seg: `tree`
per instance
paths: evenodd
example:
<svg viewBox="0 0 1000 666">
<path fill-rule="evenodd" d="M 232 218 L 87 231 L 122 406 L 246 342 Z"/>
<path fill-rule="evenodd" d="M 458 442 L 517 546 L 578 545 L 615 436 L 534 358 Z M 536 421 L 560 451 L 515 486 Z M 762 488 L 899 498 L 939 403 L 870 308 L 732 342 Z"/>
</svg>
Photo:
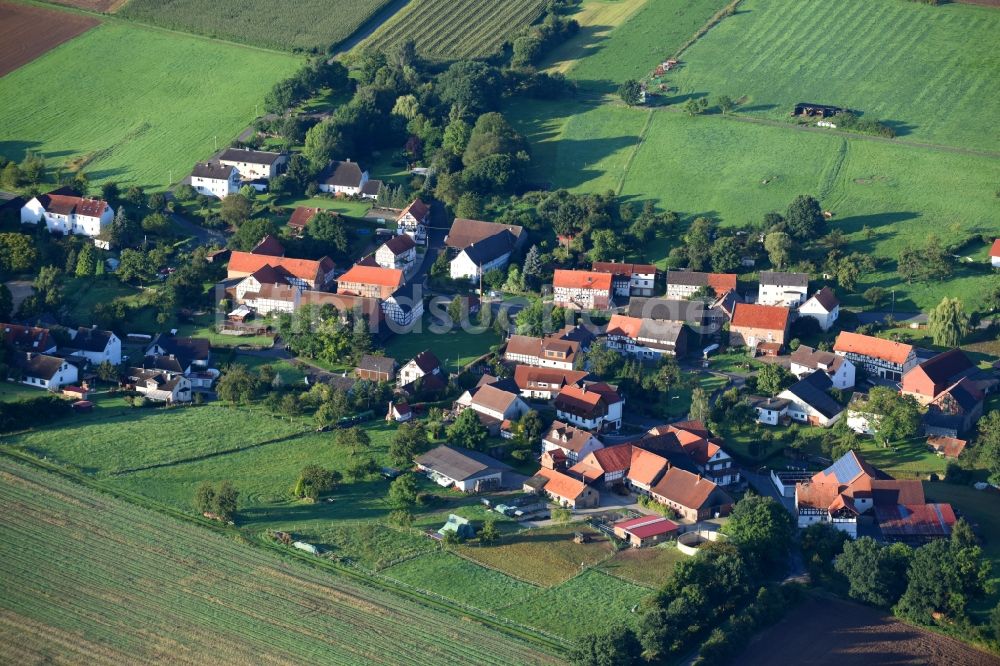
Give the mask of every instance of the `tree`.
<svg viewBox="0 0 1000 666">
<path fill-rule="evenodd" d="M 682 107 L 685 113 L 692 117 L 703 113 L 708 107 L 708 102 L 706 98 L 689 98 Z"/>
<path fill-rule="evenodd" d="M 460 295 L 456 295 L 449 304 L 447 310 L 448 315 L 454 325 L 459 323 L 462 321 L 465 310 L 465 305 L 466 299 Z"/>
<path fill-rule="evenodd" d="M 5 188 L 15 189 L 20 186 L 22 179 L 22 174 L 20 169 L 15 162 L 10 162 L 4 167 L 0 180 Z"/>
<path fill-rule="evenodd" d="M 25 156 L 20 165 L 20 171 L 23 178 L 33 185 L 37 185 L 42 181 L 45 176 L 46 166 L 44 158 L 35 153 L 28 152 Z"/>
<path fill-rule="evenodd" d="M 994 409 L 986 413 L 979 423 L 978 428 L 978 436 L 975 449 L 979 462 L 988 470 L 990 483 L 1000 486 L 1000 410 Z"/>
<path fill-rule="evenodd" d="M 391 505 L 397 509 L 410 509 L 416 506 L 419 488 L 416 478 L 412 473 L 408 473 L 399 476 L 393 480 L 389 487 L 388 494 L 388 498 Z"/>
<path fill-rule="evenodd" d="M 863 293 L 864 299 L 874 306 L 877 307 L 885 301 L 887 292 L 884 288 L 875 286 L 868 289 Z"/>
<path fill-rule="evenodd" d="M 523 415 L 517 424 L 517 430 L 520 440 L 525 444 L 532 447 L 539 443 L 544 432 L 544 426 L 541 418 L 539 414 L 536 410 L 530 410 Z"/>
<path fill-rule="evenodd" d="M 118 367 L 114 365 L 109 361 L 105 360 L 100 363 L 96 368 L 96 372 L 99 379 L 106 382 L 111 383 L 117 382 L 120 376 L 120 372 Z"/>
<path fill-rule="evenodd" d="M 570 662 L 576 666 L 638 666 L 643 663 L 642 654 L 642 646 L 633 630 L 622 625 L 617 625 L 604 631 L 587 635 L 570 653 Z"/>
<path fill-rule="evenodd" d="M 846 542 L 842 553 L 837 559 L 835 566 L 836 571 L 845 576 L 849 584 L 849 597 L 883 608 L 888 608 L 895 604 L 907 587 L 907 571 L 914 551 L 903 544 L 882 546 L 869 537 L 862 537 L 856 540 Z"/>
<path fill-rule="evenodd" d="M 731 541 L 745 553 L 746 561 L 757 564 L 765 573 L 781 573 L 787 567 L 795 526 L 791 516 L 783 506 L 772 498 L 749 494 L 735 504 L 728 523 L 724 528 Z"/>
<path fill-rule="evenodd" d="M 969 316 L 964 311 L 962 301 L 957 298 L 944 297 L 940 303 L 929 313 L 928 327 L 933 337 L 934 344 L 952 348 L 957 347 L 969 330 Z"/>
<path fill-rule="evenodd" d="M 720 95 L 716 101 L 716 105 L 722 114 L 726 115 L 734 109 L 736 105 L 735 101 L 729 95 Z"/>
<path fill-rule="evenodd" d="M 427 451 L 429 447 L 429 441 L 427 432 L 423 423 L 418 421 L 411 421 L 400 425 L 395 434 L 389 446 L 389 455 L 394 465 L 403 466 L 410 465 L 415 457 Z"/>
<path fill-rule="evenodd" d="M 726 273 L 731 273 L 741 266 L 741 261 L 740 242 L 734 237 L 724 237 L 715 241 L 711 248 L 710 255 L 711 264 L 713 272 Z"/>
<path fill-rule="evenodd" d="M 935 540 L 915 550 L 910 562 L 907 587 L 894 610 L 897 614 L 912 621 L 931 624 L 935 612 L 942 613 L 952 620 L 965 620 L 967 607 L 969 603 L 984 596 L 988 586 L 990 563 L 982 559 L 982 552 L 969 525 L 962 519 L 953 526 L 951 537 L 947 540 Z"/>
<path fill-rule="evenodd" d="M 592 232 L 591 237 L 592 248 L 588 254 L 592 262 L 608 261 L 612 260 L 619 259 L 625 255 L 627 251 L 625 244 L 620 235 L 614 231 L 609 229 L 600 229 Z"/>
<path fill-rule="evenodd" d="M 54 308 L 59 306 L 62 302 L 61 279 L 62 273 L 57 267 L 49 265 L 41 267 L 37 276 L 33 282 L 33 286 L 39 301 L 47 307 Z"/>
<path fill-rule="evenodd" d="M 196 488 L 194 504 L 200 513 L 210 513 L 214 511 L 215 507 L 215 501 L 216 493 L 212 483 L 208 481 L 204 481 Z"/>
<path fill-rule="evenodd" d="M 19 233 L 0 233 L 0 272 L 11 273 L 21 273 L 29 271 L 34 267 L 39 258 L 39 254 L 30 236 Z"/>
<path fill-rule="evenodd" d="M 622 363 L 622 358 L 618 353 L 603 343 L 597 343 L 595 342 L 586 354 L 586 361 L 591 371 L 598 376 L 606 377 L 613 376 Z"/>
<path fill-rule="evenodd" d="M 248 219 L 252 212 L 252 205 L 249 199 L 242 194 L 236 193 L 228 196 L 223 199 L 220 209 L 220 216 L 229 226 L 237 227 Z"/>
<path fill-rule="evenodd" d="M 238 506 L 239 491 L 232 485 L 230 481 L 223 481 L 220 485 L 215 497 L 215 514 L 222 520 L 228 522 L 234 517 Z"/>
<path fill-rule="evenodd" d="M 875 433 L 875 438 L 886 448 L 891 441 L 904 440 L 915 435 L 919 429 L 921 418 L 919 406 L 915 399 L 908 395 L 904 396 L 894 390 L 887 387 L 875 387 L 870 390 L 866 409 L 872 413 L 871 425 Z"/>
<path fill-rule="evenodd" d="M 471 409 L 465 409 L 447 429 L 447 436 L 450 441 L 460 446 L 471 449 L 479 449 L 487 440 L 488 432 L 479 419 L 476 411 Z"/>
<path fill-rule="evenodd" d="M 314 500 L 318 499 L 321 495 L 331 492 L 341 480 L 340 472 L 323 468 L 317 465 L 308 465 L 302 469 L 296 482 L 293 493 L 297 498 L 308 498 Z"/>
<path fill-rule="evenodd" d="M 78 255 L 74 274 L 78 277 L 88 277 L 93 275 L 95 271 L 97 261 L 96 252 L 93 245 L 88 243 L 83 247 Z"/>
<path fill-rule="evenodd" d="M 500 74 L 496 68 L 485 63 L 477 61 L 459 61 L 452 64 L 445 72 L 438 76 L 437 83 L 438 96 L 445 103 L 469 113 L 477 114 L 494 109 L 498 105 L 502 88 L 500 81 Z"/>
<path fill-rule="evenodd" d="M 813 197 L 806 195 L 800 195 L 793 200 L 786 212 L 785 220 L 789 235 L 799 240 L 818 239 L 826 233 L 826 221 L 818 201 Z"/>
<path fill-rule="evenodd" d="M 620 85 L 617 92 L 619 96 L 626 105 L 631 106 L 636 106 L 642 103 L 642 85 L 636 79 L 629 79 Z"/>
<path fill-rule="evenodd" d="M 687 251 L 688 265 L 692 270 L 701 270 L 705 268 L 710 256 L 715 228 L 714 220 L 704 217 L 699 217 L 693 221 L 684 237 L 685 245 Z"/>
<path fill-rule="evenodd" d="M 361 456 L 353 456 L 345 471 L 347 476 L 356 482 L 362 480 L 378 471 L 378 466 L 371 455 L 363 455 Z"/>
<path fill-rule="evenodd" d="M 0 320 L 5 321 L 10 321 L 13 310 L 13 297 L 8 287 L 4 283 L 0 282 Z"/>
<path fill-rule="evenodd" d="M 766 235 L 764 241 L 764 246 L 770 261 L 777 269 L 781 270 L 789 260 L 790 256 L 790 252 L 793 246 L 791 238 L 787 233 L 781 232 L 773 232 Z"/>
<path fill-rule="evenodd" d="M 551 510 L 550 514 L 551 520 L 557 523 L 568 523 L 572 518 L 572 512 L 569 508 L 561 507 L 556 507 Z"/>
<path fill-rule="evenodd" d="M 166 235 L 170 232 L 171 226 L 170 220 L 162 213 L 158 212 L 154 212 L 144 218 L 141 223 L 141 228 L 146 232 L 152 234 Z"/>
<path fill-rule="evenodd" d="M 833 570 L 833 562 L 843 551 L 844 546 L 849 538 L 845 532 L 828 523 L 820 522 L 811 525 L 800 532 L 800 538 L 801 548 L 806 565 L 813 576 L 820 575 L 829 575 Z"/>
<path fill-rule="evenodd" d="M 492 545 L 498 542 L 500 538 L 500 532 L 496 524 L 496 520 L 491 517 L 486 519 L 478 535 L 480 545 Z"/>
<path fill-rule="evenodd" d="M 326 398 L 319 406 L 314 414 L 314 418 L 320 426 L 329 426 L 334 424 L 347 415 L 350 409 L 348 399 L 346 394 L 343 390 L 333 389 Z"/>
<path fill-rule="evenodd" d="M 129 217 L 126 212 L 124 206 L 120 206 L 115 214 L 115 216 L 109 228 L 109 242 L 116 247 L 124 247 L 132 244 L 139 235 L 140 228 L 138 224 Z"/>
<path fill-rule="evenodd" d="M 360 451 L 367 451 L 371 445 L 371 439 L 367 431 L 359 427 L 355 426 L 338 431 L 336 439 L 339 447 L 350 448 L 352 455 Z"/>
<path fill-rule="evenodd" d="M 756 377 L 757 385 L 757 390 L 763 394 L 773 396 L 778 394 L 792 383 L 793 377 L 789 371 L 782 366 L 775 364 L 765 364 L 758 372 Z"/>
<path fill-rule="evenodd" d="M 542 271 L 542 264 L 539 250 L 537 245 L 532 245 L 525 256 L 522 273 L 526 280 L 532 280 L 539 277 Z"/>
<path fill-rule="evenodd" d="M 699 385 L 692 390 L 691 403 L 689 411 L 689 415 L 691 419 L 699 421 L 703 423 L 707 420 L 710 413 L 710 409 L 708 397 L 703 389 Z"/>
<path fill-rule="evenodd" d="M 149 256 L 145 253 L 139 250 L 126 249 L 121 251 L 117 273 L 119 278 L 123 281 L 128 281 L 137 280 L 140 282 L 145 282 L 151 279 L 155 273 L 155 267 L 151 264 Z"/>
<path fill-rule="evenodd" d="M 246 404 L 253 400 L 260 388 L 260 382 L 258 378 L 249 372 L 248 368 L 241 364 L 232 364 L 225 368 L 216 386 L 216 393 L 220 399 L 234 404 L 239 403 Z"/>
</svg>

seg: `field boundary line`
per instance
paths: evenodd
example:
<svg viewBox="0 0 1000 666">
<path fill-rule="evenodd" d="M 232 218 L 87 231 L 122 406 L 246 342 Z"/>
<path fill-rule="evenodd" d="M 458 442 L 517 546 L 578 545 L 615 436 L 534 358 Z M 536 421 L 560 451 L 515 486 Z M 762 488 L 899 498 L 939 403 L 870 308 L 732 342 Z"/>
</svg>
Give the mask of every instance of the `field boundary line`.
<svg viewBox="0 0 1000 666">
<path fill-rule="evenodd" d="M 737 7 L 743 0 L 733 0 L 717 12 L 686 42 L 675 52 L 672 58 L 679 60 L 681 55 L 689 48 L 709 32 L 714 27 L 724 19 L 734 14 Z"/>
<path fill-rule="evenodd" d="M 454 602 L 443 597 L 439 599 L 402 587 L 390 584 L 390 580 L 366 574 L 360 570 L 260 540 L 257 548 L 264 548 L 277 554 L 285 560 L 292 559 L 318 569 L 323 569 L 346 576 L 356 581 L 359 585 L 371 587 L 398 594 L 420 605 L 452 616 L 459 615 L 500 632 L 551 651 L 556 656 L 564 655 L 570 643 L 564 639 L 552 637 L 545 633 L 503 618 L 495 621 L 485 609 L 467 610 Z M 210 530 L 221 536 L 230 538 L 237 537 L 244 539 L 244 545 L 249 548 L 255 547 L 242 531 L 183 511 L 141 495 L 109 487 L 94 479 L 23 452 L 0 446 L 0 455 L 20 463 L 55 475 L 126 503 Z"/>
<path fill-rule="evenodd" d="M 454 550 L 445 549 L 444 552 L 450 552 L 463 559 L 482 568 L 491 570 L 523 583 L 528 584 L 540 589 L 545 590 L 550 589 L 551 586 L 545 586 L 540 584 L 503 571 L 493 566 L 481 562 Z"/>
<path fill-rule="evenodd" d="M 615 191 L 616 196 L 620 196 L 624 187 L 625 181 L 631 169 L 638 152 L 645 140 L 647 136 L 652 123 L 653 116 L 652 109 L 649 108 L 646 120 L 638 136 L 638 138 L 624 166 Z"/>
</svg>

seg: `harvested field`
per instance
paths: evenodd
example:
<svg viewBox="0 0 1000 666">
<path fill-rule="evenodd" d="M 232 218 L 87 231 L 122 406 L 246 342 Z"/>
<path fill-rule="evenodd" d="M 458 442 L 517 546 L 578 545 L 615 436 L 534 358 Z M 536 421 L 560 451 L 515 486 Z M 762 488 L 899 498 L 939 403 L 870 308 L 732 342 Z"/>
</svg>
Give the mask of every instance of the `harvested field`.
<svg viewBox="0 0 1000 666">
<path fill-rule="evenodd" d="M 99 24 L 98 19 L 30 6 L 0 3 L 0 77 L 5 75 L 32 61 L 48 51 Z M 45 30 L 38 30 L 44 24 Z"/>
<path fill-rule="evenodd" d="M 558 660 L 515 637 L 410 601 L 394 592 L 368 586 L 333 570 L 317 569 L 106 496 L 37 469 L 0 458 L 0 563 L 0 639 L 19 663 L 301 664 L 306 662 L 336 664 L 555 664 Z"/>
<path fill-rule="evenodd" d="M 89 11 L 108 13 L 113 13 L 122 7 L 129 0 L 47 0 L 50 2 L 57 4 Z"/>
<path fill-rule="evenodd" d="M 767 666 L 774 664 L 807 663 L 813 666 L 866 666 L 873 663 L 903 665 L 951 666 L 957 664 L 965 666 L 1000 666 L 1000 658 L 975 649 L 954 639 L 905 624 L 874 609 L 844 601 L 823 599 L 804 602 L 794 613 L 755 638 L 745 652 L 733 661 L 744 666 Z"/>
<path fill-rule="evenodd" d="M 647 587 L 658 588 L 666 583 L 678 562 L 688 559 L 687 555 L 682 554 L 672 543 L 660 546 L 638 549 L 628 548 L 618 553 L 611 559 L 601 564 L 598 568 L 606 573 Z"/>
</svg>

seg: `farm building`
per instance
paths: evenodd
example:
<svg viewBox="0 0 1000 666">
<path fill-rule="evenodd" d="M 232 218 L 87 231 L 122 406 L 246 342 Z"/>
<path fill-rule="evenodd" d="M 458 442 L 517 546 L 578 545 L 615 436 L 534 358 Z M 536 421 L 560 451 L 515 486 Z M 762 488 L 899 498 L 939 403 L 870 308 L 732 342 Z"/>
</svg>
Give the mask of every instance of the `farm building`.
<svg viewBox="0 0 1000 666">
<path fill-rule="evenodd" d="M 594 488 L 575 478 L 557 470 L 542 467 L 535 475 L 524 482 L 524 491 L 529 492 L 543 493 L 561 506 L 576 509 L 592 508 L 599 505 L 599 492 Z"/>
<path fill-rule="evenodd" d="M 828 331 L 838 319 L 840 311 L 840 303 L 833 291 L 828 287 L 824 287 L 799 306 L 798 311 L 800 317 L 810 317 L 817 321 L 822 331 Z"/>
<path fill-rule="evenodd" d="M 834 345 L 834 353 L 845 356 L 857 367 L 861 367 L 870 376 L 898 382 L 917 362 L 915 350 L 913 346 L 880 338 L 845 331 L 839 333 Z"/>
<path fill-rule="evenodd" d="M 357 264 L 338 278 L 337 292 L 347 294 L 376 298 L 387 298 L 404 285 L 403 271 L 397 269 Z"/>
<path fill-rule="evenodd" d="M 592 433 L 558 421 L 554 421 L 542 441 L 543 451 L 549 452 L 554 451 L 560 451 L 565 461 L 572 465 L 592 452 L 604 447 L 603 443 L 596 437 Z"/>
<path fill-rule="evenodd" d="M 577 385 L 590 374 L 585 371 L 535 367 L 527 365 L 517 365 L 514 369 L 514 380 L 523 398 L 532 399 L 549 400 L 553 398 L 565 387 L 571 385 Z"/>
<path fill-rule="evenodd" d="M 949 437 L 937 437 L 933 436 L 928 438 L 927 443 L 929 447 L 940 455 L 947 458 L 957 459 L 965 448 L 967 444 L 967 440 Z"/>
<path fill-rule="evenodd" d="M 355 376 L 359 379 L 363 379 L 376 382 L 389 382 L 393 381 L 396 375 L 396 361 L 391 358 L 383 356 L 368 354 L 364 354 L 355 369 Z"/>
<path fill-rule="evenodd" d="M 558 419 L 588 430 L 618 430 L 621 426 L 624 399 L 618 392 L 616 387 L 603 382 L 590 383 L 584 382 L 582 386 L 566 386 L 555 399 L 554 404 Z"/>
<path fill-rule="evenodd" d="M 684 356 L 687 352 L 688 334 L 683 324 L 678 322 L 639 318 L 614 314 L 609 321 L 606 333 L 606 346 L 622 355 L 629 356 L 645 362 L 655 362 L 663 356 Z"/>
<path fill-rule="evenodd" d="M 490 271 L 505 268 L 516 245 L 516 239 L 507 229 L 502 229 L 497 233 L 481 240 L 475 241 L 459 251 L 450 263 L 450 277 L 455 280 L 464 279 L 474 282 Z"/>
<path fill-rule="evenodd" d="M 446 445 L 442 445 L 416 458 L 415 462 L 420 470 L 426 473 L 431 480 L 444 487 L 454 486 L 464 492 L 480 492 L 488 490 L 496 490 L 504 487 L 504 474 L 512 469 L 509 466 L 487 455 L 471 450 Z"/>
<path fill-rule="evenodd" d="M 360 195 L 369 178 L 368 172 L 362 169 L 357 163 L 350 160 L 330 162 L 319 178 L 319 189 L 324 192 L 333 193 L 338 195 L 355 196 Z"/>
<path fill-rule="evenodd" d="M 733 505 L 733 499 L 716 484 L 707 478 L 689 472 L 673 466 L 665 473 L 661 479 L 650 491 L 650 496 L 658 502 L 675 510 L 683 519 L 693 522 L 710 518 L 716 515 L 721 516 L 728 515 Z"/>
<path fill-rule="evenodd" d="M 536 337 L 516 335 L 511 335 L 506 344 L 503 357 L 505 361 L 530 366 L 558 369 L 568 371 L 572 371 L 581 348 L 580 342 L 567 339 L 561 332 L 543 337 Z"/>
<path fill-rule="evenodd" d="M 316 215 L 323 210 L 319 208 L 305 207 L 299 207 L 295 208 L 287 224 L 290 229 L 295 236 L 301 237 L 309 223 Z M 330 214 L 336 217 L 338 213 L 332 212 Z"/>
<path fill-rule="evenodd" d="M 105 361 L 117 366 L 122 363 L 122 342 L 112 331 L 99 330 L 94 327 L 80 327 L 74 331 L 70 331 L 71 341 L 61 349 L 67 355 L 85 358 L 92 364 L 97 365 Z"/>
<path fill-rule="evenodd" d="M 613 306 L 613 275 L 609 273 L 577 270 L 555 269 L 553 279 L 554 305 L 573 309 L 590 310 L 598 309 L 603 310 Z"/>
<path fill-rule="evenodd" d="M 20 371 L 22 384 L 52 390 L 56 390 L 65 385 L 75 384 L 79 377 L 78 367 L 61 358 L 33 352 L 18 354 L 11 362 Z"/>
<path fill-rule="evenodd" d="M 737 287 L 737 274 L 708 273 L 689 271 L 672 270 L 666 272 L 666 297 L 674 299 L 687 299 L 702 289 L 709 288 L 718 296 L 730 291 L 735 291 Z"/>
<path fill-rule="evenodd" d="M 905 395 L 911 395 L 922 405 L 928 405 L 942 392 L 964 378 L 974 379 L 979 373 L 976 365 L 961 349 L 954 349 L 935 356 L 918 364 L 902 377 L 901 392 Z M 987 383 L 992 384 L 996 379 L 988 379 Z"/>
<path fill-rule="evenodd" d="M 459 538 L 464 539 L 473 538 L 475 535 L 475 529 L 472 525 L 469 520 L 456 514 L 449 514 L 448 520 L 436 533 L 442 537 L 451 532 L 455 533 Z"/>
<path fill-rule="evenodd" d="M 644 516 L 622 521 L 613 525 L 615 535 L 629 543 L 634 549 L 658 544 L 675 536 L 679 529 L 678 525 L 664 517 L 658 516 Z"/>
<path fill-rule="evenodd" d="M 378 248 L 375 254 L 376 263 L 383 268 L 400 270 L 406 273 L 410 271 L 416 259 L 416 243 L 413 238 L 406 234 L 402 234 L 393 237 Z"/>
<path fill-rule="evenodd" d="M 417 380 L 422 380 L 424 388 L 433 389 L 442 388 L 447 385 L 447 378 L 444 373 L 440 360 L 429 350 L 425 350 L 417 355 L 398 370 L 397 386 L 403 388 L 412 387 Z"/>
<path fill-rule="evenodd" d="M 520 397 L 518 392 L 505 390 L 500 385 L 483 383 L 464 392 L 454 404 L 455 412 L 460 413 L 468 408 L 476 412 L 484 426 L 495 436 L 499 434 L 501 426 L 504 421 L 516 421 L 529 411 L 529 407 Z"/>
<path fill-rule="evenodd" d="M 792 115 L 798 117 L 809 117 L 826 118 L 833 117 L 839 113 L 848 112 L 846 108 L 827 105 L 800 102 L 795 104 Z"/>
<path fill-rule="evenodd" d="M 843 413 L 843 407 L 827 392 L 833 387 L 831 379 L 824 371 L 816 370 L 780 393 L 777 397 L 788 401 L 785 411 L 792 420 L 816 426 L 828 427 L 837 421 Z"/>
<path fill-rule="evenodd" d="M 754 304 L 736 303 L 730 329 L 730 344 L 734 346 L 745 346 L 757 350 L 768 344 L 776 345 L 779 349 L 786 343 L 790 321 L 790 309 L 783 307 Z"/>
<path fill-rule="evenodd" d="M 726 486 L 739 483 L 741 479 L 740 469 L 735 464 L 729 453 L 722 448 L 723 441 L 712 434 L 702 422 L 695 420 L 689 420 L 649 429 L 646 435 L 636 443 L 639 447 L 656 452 L 670 460 L 672 466 L 697 472 L 721 486 Z"/>
</svg>

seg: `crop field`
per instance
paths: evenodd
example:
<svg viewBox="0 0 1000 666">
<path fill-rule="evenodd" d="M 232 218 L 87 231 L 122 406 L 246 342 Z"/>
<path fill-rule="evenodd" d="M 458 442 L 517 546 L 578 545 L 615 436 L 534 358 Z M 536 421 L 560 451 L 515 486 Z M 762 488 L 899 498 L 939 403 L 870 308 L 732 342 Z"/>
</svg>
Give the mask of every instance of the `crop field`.
<svg viewBox="0 0 1000 666">
<path fill-rule="evenodd" d="M 404 39 L 414 39 L 419 55 L 432 60 L 450 60 L 487 57 L 497 52 L 510 35 L 519 29 L 534 22 L 540 15 L 545 4 L 544 0 L 414 0 L 360 45 L 365 48 L 387 49 Z"/>
<path fill-rule="evenodd" d="M 501 611 L 504 616 L 527 625 L 564 636 L 572 640 L 581 638 L 592 631 L 594 618 L 600 618 L 602 626 L 609 626 L 619 622 L 633 625 L 637 624 L 641 616 L 638 608 L 644 598 L 650 595 L 650 589 L 623 581 L 592 568 L 562 584 Z"/>
<path fill-rule="evenodd" d="M 802 2 L 795 0 L 745 0 L 734 15 L 725 19 L 683 54 L 682 67 L 667 79 L 685 95 L 729 96 L 746 100 L 737 112 L 778 119 L 788 117 L 795 102 L 812 102 L 852 108 L 891 124 L 901 139 L 995 151 L 1000 149 L 1000 138 L 995 129 L 1000 120 L 1000 107 L 988 101 L 1000 98 L 1000 53 L 995 49 L 975 47 L 993 43 L 1000 30 L 1000 14 L 995 9 L 954 4 L 935 6 L 901 0 L 853 0 Z"/>
<path fill-rule="evenodd" d="M 921 664 L 927 666 L 997 666 L 1000 659 L 975 649 L 955 639 L 907 624 L 870 607 L 830 598 L 807 600 L 782 620 L 754 638 L 746 650 L 732 661 L 743 666 L 762 666 L 779 663 L 806 663 L 818 666 L 864 666 L 875 663 L 890 664 Z"/>
<path fill-rule="evenodd" d="M 555 52 L 554 57 L 561 62 L 571 62 L 568 58 L 575 58 L 576 64 L 565 67 L 566 75 L 585 90 L 605 93 L 612 92 L 626 79 L 642 79 L 654 70 L 657 65 L 671 56 L 718 11 L 727 4 L 727 0 L 650 0 L 644 3 L 624 0 L 618 3 L 598 2 L 585 2 L 581 10 L 582 35 Z M 588 15 L 591 5 L 605 11 L 593 19 Z M 613 30 L 608 29 L 609 24 L 618 26 Z M 593 21 L 597 25 L 591 26 L 585 24 Z"/>
<path fill-rule="evenodd" d="M 304 420 L 293 421 L 274 417 L 262 410 L 250 410 L 213 404 L 199 407 L 181 407 L 170 409 L 124 408 L 111 412 L 97 411 L 87 416 L 75 416 L 54 426 L 4 438 L 3 443 L 100 476 L 115 474 L 128 470 L 163 465 L 300 434 L 306 428 Z"/>
<path fill-rule="evenodd" d="M 485 568 L 446 551 L 439 551 L 421 555 L 385 569 L 381 574 L 421 589 L 431 591 L 459 602 L 486 609 L 493 610 L 516 604 L 538 592 L 539 588 L 490 569 Z"/>
<path fill-rule="evenodd" d="M 301 63 L 296 57 L 115 22 L 99 26 L 0 79 L 0 98 L 7 102 L 0 107 L 0 153 L 18 162 L 28 150 L 42 153 L 50 167 L 82 168 L 94 183 L 112 180 L 157 188 L 182 179 L 197 161 L 209 157 L 215 145 L 224 146 L 251 121 L 257 103 L 274 82 L 292 73 Z"/>
<path fill-rule="evenodd" d="M 52 3 L 85 10 L 106 13 L 113 13 L 122 7 L 128 0 L 48 0 Z"/>
<path fill-rule="evenodd" d="M 557 585 L 573 577 L 584 567 L 593 565 L 610 557 L 614 552 L 614 548 L 605 536 L 579 524 L 570 524 L 529 530 L 503 537 L 500 544 L 492 547 L 462 546 L 459 551 L 463 555 L 478 562 L 526 581 L 545 586 Z M 573 541 L 573 534 L 580 530 L 590 537 L 586 544 L 578 544 Z"/>
<path fill-rule="evenodd" d="M 676 564 L 688 558 L 685 554 L 681 553 L 672 543 L 660 546 L 638 549 L 629 548 L 619 552 L 611 559 L 601 564 L 598 568 L 611 575 L 628 580 L 637 584 L 653 588 L 659 588 L 667 582 Z"/>
<path fill-rule="evenodd" d="M 115 500 L 55 476 L 0 459 L 0 505 L 0 559 L 4 563 L 0 584 L 0 638 L 8 654 L 17 654 L 19 663 L 85 663 L 104 664 L 160 662 L 199 664 L 208 662 L 290 664 L 316 660 L 333 664 L 445 664 L 454 663 L 521 664 L 556 663 L 556 659 L 511 636 L 415 603 L 396 594 L 356 582 L 344 575 L 295 564 L 265 549 L 250 547 L 200 528 Z"/>
<path fill-rule="evenodd" d="M 118 14 L 127 18 L 166 28 L 279 50 L 300 50 L 325 52 L 329 48 L 343 42 L 388 4 L 390 0 L 229 0 L 223 6 L 212 0 L 131 0 Z"/>
<path fill-rule="evenodd" d="M 99 24 L 97 19 L 38 7 L 0 2 L 0 78 L 14 71 L 59 45 L 72 39 Z"/>
</svg>

